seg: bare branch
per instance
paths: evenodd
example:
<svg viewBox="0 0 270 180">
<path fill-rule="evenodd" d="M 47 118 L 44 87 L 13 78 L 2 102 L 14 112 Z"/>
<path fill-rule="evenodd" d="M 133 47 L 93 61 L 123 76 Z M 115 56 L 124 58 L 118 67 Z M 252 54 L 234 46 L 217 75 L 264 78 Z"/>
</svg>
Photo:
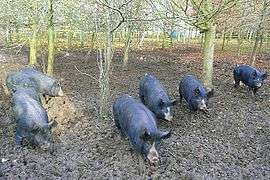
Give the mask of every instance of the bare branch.
<svg viewBox="0 0 270 180">
<path fill-rule="evenodd" d="M 110 31 L 110 33 L 112 33 L 122 25 L 123 22 L 124 24 L 125 20 L 123 13 L 118 9 L 110 6 L 104 3 L 97 1 L 97 3 L 104 6 L 117 12 L 118 12 L 118 13 L 121 17 L 121 19 L 117 26 Z"/>
<path fill-rule="evenodd" d="M 86 73 L 79 70 L 76 66 L 75 64 L 74 67 L 79 73 L 80 73 L 89 77 L 90 77 L 96 81 L 99 82 L 98 79 L 97 79 L 89 74 Z"/>
<path fill-rule="evenodd" d="M 120 9 L 132 2 L 134 0 L 130 0 L 120 6 L 118 9 Z"/>
</svg>

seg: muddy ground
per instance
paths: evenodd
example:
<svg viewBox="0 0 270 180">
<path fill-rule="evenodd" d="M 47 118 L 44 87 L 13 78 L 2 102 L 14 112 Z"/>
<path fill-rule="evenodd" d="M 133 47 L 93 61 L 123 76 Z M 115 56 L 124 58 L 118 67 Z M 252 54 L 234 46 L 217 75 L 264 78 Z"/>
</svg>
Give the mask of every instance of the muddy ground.
<svg viewBox="0 0 270 180">
<path fill-rule="evenodd" d="M 46 105 L 51 119 L 55 118 L 59 125 L 54 131 L 55 143 L 57 150 L 53 155 L 27 145 L 22 148 L 15 148 L 14 143 L 15 124 L 8 98 L 4 96 L 1 90 L 0 133 L 0 179 L 148 179 L 149 166 L 133 149 L 127 139 L 121 137 L 113 122 L 111 114 L 104 119 L 99 119 L 96 114 L 98 87 L 95 78 L 98 78 L 98 71 L 94 54 L 87 55 L 88 51 L 76 51 L 78 52 L 58 53 L 55 63 L 55 77 L 60 79 L 66 95 L 62 98 L 54 98 Z M 236 63 L 246 63 L 249 57 L 244 55 L 238 58 L 233 55 L 217 52 L 215 57 L 214 74 L 215 95 L 210 101 L 210 116 L 197 112 L 192 118 L 185 103 L 174 108 L 174 120 L 170 123 L 160 121 L 158 126 L 162 129 L 173 129 L 172 137 L 162 142 L 160 151 L 161 162 L 152 178 L 157 179 L 270 179 L 270 83 L 269 79 L 255 97 L 248 96 L 246 88 L 242 87 L 238 90 L 233 89 L 232 69 Z M 127 70 L 122 70 L 120 52 L 115 52 L 113 74 L 111 78 L 111 94 L 109 108 L 116 97 L 121 94 L 128 93 L 138 98 L 138 86 L 140 77 L 147 73 L 156 74 L 174 99 L 178 96 L 177 87 L 178 81 L 184 74 L 191 73 L 195 74 L 202 78 L 202 65 L 199 47 L 188 47 L 180 46 L 170 50 L 138 51 L 131 52 L 130 62 Z M 5 60 L 1 60 L 1 84 L 8 72 L 18 69 L 26 64 L 26 57 L 22 55 L 12 56 L 4 54 Z M 270 56 L 264 55 L 259 58 L 258 63 L 259 67 L 266 70 L 270 73 Z M 91 75 L 90 77 L 78 72 L 76 68 Z"/>
</svg>

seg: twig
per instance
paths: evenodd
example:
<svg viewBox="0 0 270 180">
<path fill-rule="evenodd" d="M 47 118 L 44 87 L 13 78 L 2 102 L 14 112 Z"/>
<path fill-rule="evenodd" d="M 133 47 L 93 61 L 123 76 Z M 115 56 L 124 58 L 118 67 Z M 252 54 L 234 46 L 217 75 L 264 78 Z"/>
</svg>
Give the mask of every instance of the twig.
<svg viewBox="0 0 270 180">
<path fill-rule="evenodd" d="M 121 17 L 121 19 L 118 24 L 115 28 L 112 28 L 114 29 L 109 32 L 112 33 L 122 25 L 122 23 L 126 22 L 126 21 L 122 12 L 118 9 L 110 6 L 104 3 L 97 1 L 98 4 L 99 2 L 99 4 L 104 6 L 117 12 L 118 12 L 118 13 Z"/>
<path fill-rule="evenodd" d="M 89 74 L 86 73 L 79 70 L 76 66 L 75 64 L 74 67 L 78 72 L 80 72 L 82 74 L 92 78 L 93 79 L 98 82 L 99 82 L 98 79 L 97 79 Z"/>
</svg>

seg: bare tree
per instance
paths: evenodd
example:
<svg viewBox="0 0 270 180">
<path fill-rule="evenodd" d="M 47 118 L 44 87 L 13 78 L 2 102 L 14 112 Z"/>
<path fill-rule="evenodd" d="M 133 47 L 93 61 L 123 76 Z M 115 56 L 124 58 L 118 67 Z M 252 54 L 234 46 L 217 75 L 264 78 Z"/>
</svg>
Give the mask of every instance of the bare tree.
<svg viewBox="0 0 270 180">
<path fill-rule="evenodd" d="M 263 3 L 260 10 L 259 11 L 259 21 L 256 31 L 256 36 L 255 41 L 252 52 L 250 60 L 250 64 L 254 66 L 256 61 L 256 57 L 259 46 L 259 43 L 260 39 L 262 43 L 263 39 L 262 41 L 263 34 L 265 21 L 267 14 L 269 14 L 269 10 L 270 2 L 267 0 L 263 0 Z"/>
<path fill-rule="evenodd" d="M 231 0 L 214 1 L 210 0 L 167 0 L 170 2 L 171 6 L 169 7 L 164 6 L 167 10 L 166 15 L 167 19 L 176 18 L 185 22 L 195 27 L 200 30 L 200 32 L 204 34 L 203 38 L 203 81 L 204 85 L 210 89 L 213 87 L 212 83 L 213 73 L 214 47 L 215 41 L 216 27 L 218 16 L 224 11 L 234 6 L 237 1 Z M 167 12 L 171 12 L 172 16 L 168 17 L 168 13 Z M 161 4 L 166 4 L 164 3 L 158 2 Z"/>
<path fill-rule="evenodd" d="M 54 54 L 54 33 L 53 16 L 53 0 L 48 0 L 49 4 L 48 19 L 48 56 L 47 73 L 50 75 L 54 74 L 53 73 Z"/>
</svg>

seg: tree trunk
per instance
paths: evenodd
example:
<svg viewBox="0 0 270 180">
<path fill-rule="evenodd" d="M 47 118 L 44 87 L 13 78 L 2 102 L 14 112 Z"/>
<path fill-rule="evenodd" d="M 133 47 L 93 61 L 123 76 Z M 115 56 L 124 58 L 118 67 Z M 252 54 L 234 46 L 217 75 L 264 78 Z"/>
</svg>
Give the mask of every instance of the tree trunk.
<svg viewBox="0 0 270 180">
<path fill-rule="evenodd" d="M 241 53 L 241 47 L 243 40 L 242 39 L 241 32 L 242 34 L 241 30 L 239 30 L 237 40 L 238 45 L 237 46 L 237 57 L 239 57 Z"/>
<path fill-rule="evenodd" d="M 166 34 L 165 30 L 163 30 L 162 41 L 162 49 L 164 49 L 166 45 L 165 46 L 166 40 Z"/>
<path fill-rule="evenodd" d="M 172 47 L 173 45 L 173 38 L 171 34 L 170 37 L 170 42 L 169 47 Z"/>
<path fill-rule="evenodd" d="M 9 46 L 11 39 L 10 35 L 10 31 L 9 27 L 6 27 L 6 35 L 5 42 L 6 46 Z"/>
<path fill-rule="evenodd" d="M 222 46 L 221 50 L 223 51 L 225 47 L 226 35 L 226 28 L 225 28 L 222 35 Z"/>
<path fill-rule="evenodd" d="M 183 37 L 183 41 L 182 41 L 184 45 L 186 42 L 186 30 L 184 30 Z"/>
<path fill-rule="evenodd" d="M 97 36 L 97 32 L 92 32 L 91 37 L 91 45 L 90 49 L 93 50 L 95 45 L 95 37 Z"/>
<path fill-rule="evenodd" d="M 177 42 L 179 42 L 181 38 L 181 34 L 178 30 L 177 37 Z"/>
<path fill-rule="evenodd" d="M 71 29 L 69 29 L 67 35 L 67 48 L 71 48 L 72 46 L 72 39 L 73 33 Z"/>
<path fill-rule="evenodd" d="M 189 27 L 188 32 L 188 36 L 187 43 L 189 44 L 191 40 L 191 29 L 192 31 L 191 27 Z"/>
<path fill-rule="evenodd" d="M 230 42 L 232 38 L 234 30 L 234 27 L 232 27 L 231 31 L 230 29 L 229 35 L 227 39 L 227 44 L 226 42 L 227 46 Z"/>
<path fill-rule="evenodd" d="M 53 73 L 54 56 L 54 33 L 53 16 L 53 7 L 52 0 L 49 0 L 49 17 L 48 22 L 49 20 L 48 27 L 48 61 L 47 70 L 47 74 L 52 75 Z"/>
<path fill-rule="evenodd" d="M 35 21 L 32 26 L 32 35 L 29 40 L 30 48 L 29 63 L 31 65 L 36 65 L 37 63 L 37 26 L 36 21 Z"/>
<path fill-rule="evenodd" d="M 143 44 L 145 36 L 147 32 L 145 30 L 142 34 L 142 35 L 140 39 L 140 43 L 139 41 L 138 47 L 141 47 Z"/>
<path fill-rule="evenodd" d="M 160 40 L 159 36 L 160 38 L 160 32 L 158 31 L 156 35 L 156 41 L 159 42 Z"/>
<path fill-rule="evenodd" d="M 102 117 L 106 116 L 106 115 L 108 111 L 108 99 L 110 95 L 110 82 L 111 67 L 113 52 L 113 39 L 112 24 L 112 14 L 110 9 L 107 9 L 107 13 L 106 18 L 107 18 L 106 23 L 106 32 L 105 37 L 106 45 L 105 49 L 97 44 L 98 48 L 98 56 L 97 61 L 99 69 L 99 90 L 100 88 L 99 97 L 99 116 Z M 97 33 L 99 29 L 98 23 L 96 20 L 96 33 Z M 98 41 L 100 40 L 98 33 L 97 35 Z"/>
<path fill-rule="evenodd" d="M 266 14 L 268 5 L 267 4 L 267 0 L 264 0 L 263 6 L 260 14 L 260 19 L 256 34 L 256 37 L 254 45 L 251 56 L 250 60 L 250 64 L 253 66 L 255 65 L 257 52 L 258 51 L 258 47 L 260 39 L 263 34 L 263 25 L 262 27 Z"/>
<path fill-rule="evenodd" d="M 260 39 L 260 43 L 258 52 L 261 53 L 262 53 L 263 43 L 264 36 L 265 35 L 261 34 Z"/>
<path fill-rule="evenodd" d="M 251 29 L 248 36 L 248 41 L 251 42 L 252 41 L 252 37 L 253 31 Z"/>
<path fill-rule="evenodd" d="M 80 30 L 80 47 L 83 48 L 84 44 L 84 31 L 82 30 Z"/>
<path fill-rule="evenodd" d="M 258 30 L 256 34 L 255 42 L 253 47 L 252 54 L 250 59 L 250 63 L 253 67 L 255 65 L 256 57 L 259 43 L 260 39 L 260 35 L 261 37 L 259 30 Z"/>
<path fill-rule="evenodd" d="M 200 41 L 200 45 L 202 49 L 204 47 L 204 43 L 205 33 L 202 33 L 201 36 Z"/>
<path fill-rule="evenodd" d="M 266 47 L 269 48 L 269 47 L 270 41 L 269 43 L 270 37 L 269 32 L 266 36 Z"/>
<path fill-rule="evenodd" d="M 128 28 L 128 30 L 126 39 L 124 51 L 123 64 L 124 67 L 127 67 L 129 57 L 129 53 L 131 42 L 132 32 L 132 28 L 134 27 L 130 27 L 133 25 L 129 25 Z"/>
<path fill-rule="evenodd" d="M 204 34 L 204 38 L 203 57 L 203 78 L 204 76 L 203 82 L 206 87 L 212 89 L 213 87 L 212 83 L 213 69 L 214 48 L 216 29 L 216 25 L 215 25 L 211 23 L 208 27 L 209 27 L 207 31 L 206 30 Z"/>
</svg>

